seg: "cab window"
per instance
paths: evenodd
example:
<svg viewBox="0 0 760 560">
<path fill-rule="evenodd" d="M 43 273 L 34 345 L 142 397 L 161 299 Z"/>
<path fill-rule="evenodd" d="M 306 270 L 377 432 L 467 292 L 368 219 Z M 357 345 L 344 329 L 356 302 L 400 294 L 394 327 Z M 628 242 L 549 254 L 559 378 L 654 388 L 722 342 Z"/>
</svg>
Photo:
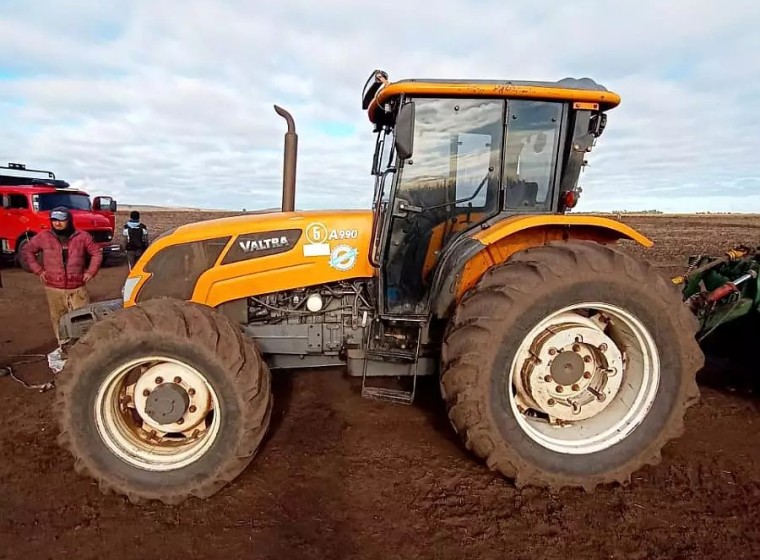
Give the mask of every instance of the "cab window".
<svg viewBox="0 0 760 560">
<path fill-rule="evenodd" d="M 562 104 L 553 102 L 514 100 L 508 103 L 508 108 L 504 173 L 505 208 L 509 210 L 542 212 L 550 209 L 554 184 L 562 109 Z"/>
</svg>

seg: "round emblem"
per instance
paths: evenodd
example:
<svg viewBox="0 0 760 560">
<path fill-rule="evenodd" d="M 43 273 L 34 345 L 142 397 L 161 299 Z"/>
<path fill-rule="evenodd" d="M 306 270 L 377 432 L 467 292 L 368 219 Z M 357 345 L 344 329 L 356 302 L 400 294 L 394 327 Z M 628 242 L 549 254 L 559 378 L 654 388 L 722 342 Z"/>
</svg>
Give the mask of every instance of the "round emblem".
<svg viewBox="0 0 760 560">
<path fill-rule="evenodd" d="M 306 237 L 309 242 L 313 244 L 318 244 L 327 242 L 328 234 L 327 229 L 325 225 L 317 222 L 309 225 L 306 229 Z"/>
<path fill-rule="evenodd" d="M 341 271 L 347 271 L 354 267 L 356 263 L 358 252 L 356 248 L 346 245 L 341 244 L 333 249 L 330 256 L 329 265 L 334 268 Z"/>
</svg>

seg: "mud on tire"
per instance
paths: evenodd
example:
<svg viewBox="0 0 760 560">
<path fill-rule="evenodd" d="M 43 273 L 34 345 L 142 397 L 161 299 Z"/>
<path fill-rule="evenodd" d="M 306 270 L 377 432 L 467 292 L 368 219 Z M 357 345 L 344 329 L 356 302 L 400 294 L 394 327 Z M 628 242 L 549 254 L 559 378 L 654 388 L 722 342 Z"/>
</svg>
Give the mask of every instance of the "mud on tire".
<svg viewBox="0 0 760 560">
<path fill-rule="evenodd" d="M 57 409 L 60 432 L 58 442 L 74 456 L 76 472 L 97 479 L 102 492 L 125 495 L 134 503 L 155 500 L 174 505 L 192 496 L 206 499 L 231 481 L 253 460 L 268 427 L 272 404 L 270 372 L 251 341 L 243 337 L 238 327 L 223 315 L 207 307 L 192 303 L 161 299 L 123 310 L 96 324 L 71 350 L 57 384 Z M 181 375 L 185 377 L 185 397 L 177 384 L 163 390 L 164 402 L 176 403 L 185 399 L 183 419 L 198 421 L 189 415 L 188 399 L 201 399 L 193 411 L 197 416 L 203 402 L 215 404 L 203 421 L 195 426 L 207 441 L 189 434 L 180 439 L 188 445 L 185 460 L 172 465 L 172 459 L 160 458 L 152 447 L 147 453 L 140 443 L 151 428 L 134 409 L 138 398 L 158 389 L 157 381 L 183 383 Z M 147 387 L 130 395 L 109 390 L 117 378 L 113 374 L 141 361 L 159 357 L 183 374 L 164 380 L 132 368 L 129 374 Z M 162 435 L 161 445 L 173 444 L 177 434 Z M 173 414 L 169 408 L 152 404 L 160 413 Z M 145 430 L 135 430 L 132 423 L 135 419 Z M 110 405 L 103 396 L 113 395 Z M 172 454 L 169 447 L 158 451 Z M 210 387 L 208 398 L 201 398 Z M 143 403 L 143 412 L 149 408 Z"/>
<path fill-rule="evenodd" d="M 568 241 L 527 249 L 486 273 L 462 300 L 448 326 L 443 345 L 441 387 L 451 423 L 469 450 L 503 475 L 514 480 L 517 486 L 532 485 L 556 489 L 579 486 L 592 491 L 598 483 L 629 482 L 631 474 L 647 464 L 659 463 L 662 446 L 682 434 L 685 410 L 700 397 L 695 378 L 704 358 L 695 340 L 696 321 L 683 305 L 679 291 L 652 267 L 612 247 L 584 241 Z M 584 303 L 600 303 L 621 311 L 620 318 L 633 317 L 631 325 L 639 325 L 640 339 L 654 349 L 649 362 L 638 360 L 632 341 L 640 340 L 613 330 L 615 342 L 628 340 L 627 362 L 618 361 L 624 372 L 618 395 L 611 390 L 609 403 L 598 416 L 597 425 L 584 420 L 586 428 L 551 426 L 548 418 L 556 413 L 567 418 L 569 409 L 558 404 L 570 390 L 574 398 L 590 394 L 580 386 L 603 378 L 611 388 L 615 368 L 608 369 L 610 377 L 591 377 L 589 362 L 606 364 L 598 351 L 570 342 L 568 351 L 535 344 L 526 354 L 523 340 L 560 340 L 550 326 L 538 338 L 532 330 L 558 310 Z M 626 387 L 635 387 L 640 378 L 641 392 L 640 411 L 626 422 L 620 398 L 631 396 Z M 560 383 L 551 376 L 563 374 L 549 366 L 561 355 L 568 372 L 580 363 L 581 381 L 567 378 Z M 617 433 L 601 426 L 604 410 L 622 414 Z M 530 351 L 544 359 L 540 363 L 530 357 Z M 557 393 L 555 388 L 563 383 L 565 393 Z M 636 364 L 650 363 L 649 370 Z"/>
</svg>

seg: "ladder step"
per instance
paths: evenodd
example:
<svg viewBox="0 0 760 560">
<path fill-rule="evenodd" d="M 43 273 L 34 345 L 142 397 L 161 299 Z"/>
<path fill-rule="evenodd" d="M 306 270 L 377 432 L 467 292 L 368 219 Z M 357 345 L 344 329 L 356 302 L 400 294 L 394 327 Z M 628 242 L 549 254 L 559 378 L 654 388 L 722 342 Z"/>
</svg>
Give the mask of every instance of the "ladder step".
<svg viewBox="0 0 760 560">
<path fill-rule="evenodd" d="M 362 388 L 362 397 L 370 399 L 385 401 L 408 404 L 412 404 L 414 397 L 414 391 L 407 391 L 377 387 L 368 387 L 366 386 Z"/>
<path fill-rule="evenodd" d="M 401 351 L 397 350 L 391 351 L 386 350 L 369 348 L 365 352 L 367 358 L 388 358 L 409 361 L 415 361 L 417 358 L 415 351 Z"/>
</svg>

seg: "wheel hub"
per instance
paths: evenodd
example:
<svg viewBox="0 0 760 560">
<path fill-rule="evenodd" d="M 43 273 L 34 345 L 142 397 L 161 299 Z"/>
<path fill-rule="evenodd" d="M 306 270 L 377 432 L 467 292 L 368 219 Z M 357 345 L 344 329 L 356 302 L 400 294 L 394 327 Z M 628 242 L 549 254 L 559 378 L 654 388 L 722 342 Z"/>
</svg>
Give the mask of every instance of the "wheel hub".
<svg viewBox="0 0 760 560">
<path fill-rule="evenodd" d="M 574 313 L 566 313 L 559 316 L 543 331 L 536 336 L 524 358 L 521 373 L 516 379 L 517 401 L 523 410 L 530 408 L 547 415 L 552 423 L 577 421 L 593 417 L 606 408 L 618 391 L 622 382 L 623 355 L 614 342 L 603 330 L 605 324 Z"/>
<path fill-rule="evenodd" d="M 190 402 L 190 398 L 187 392 L 180 386 L 174 383 L 166 383 L 158 386 L 148 397 L 145 406 L 145 413 L 161 426 L 175 423 L 182 418 L 189 408 Z"/>
<path fill-rule="evenodd" d="M 550 368 L 551 376 L 558 384 L 566 386 L 571 385 L 577 382 L 583 377 L 584 369 L 584 359 L 580 354 L 572 351 L 564 351 L 552 361 Z"/>
<path fill-rule="evenodd" d="M 157 434 L 176 433 L 192 433 L 193 428 L 199 427 L 212 407 L 211 398 L 207 386 L 197 374 L 187 368 L 168 363 L 161 363 L 145 370 L 134 386 L 133 393 L 136 411 L 145 423 L 146 430 L 155 430 Z"/>
</svg>

